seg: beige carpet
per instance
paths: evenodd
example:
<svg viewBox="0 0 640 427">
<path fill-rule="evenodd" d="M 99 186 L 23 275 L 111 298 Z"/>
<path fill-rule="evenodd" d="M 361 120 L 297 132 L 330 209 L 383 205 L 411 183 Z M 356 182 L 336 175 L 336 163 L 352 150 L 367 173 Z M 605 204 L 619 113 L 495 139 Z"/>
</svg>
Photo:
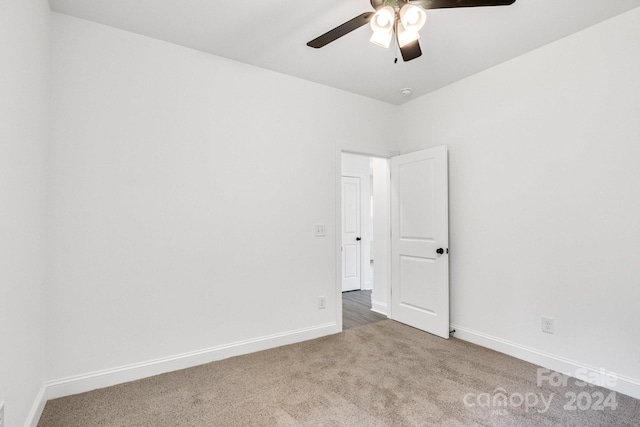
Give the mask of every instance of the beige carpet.
<svg viewBox="0 0 640 427">
<path fill-rule="evenodd" d="M 212 363 L 99 390 L 49 401 L 38 425 L 42 427 L 183 426 L 469 426 L 640 426 L 640 401 L 602 388 L 576 385 L 576 380 L 567 378 L 567 386 L 554 386 L 546 379 L 540 388 L 536 384 L 536 366 L 457 339 L 444 340 L 387 319 L 381 322 L 348 330 L 336 335 Z M 571 402 L 572 393 L 580 398 L 579 402 Z M 600 394 L 610 400 L 599 404 Z M 616 399 L 617 409 L 612 409 L 612 397 Z"/>
</svg>

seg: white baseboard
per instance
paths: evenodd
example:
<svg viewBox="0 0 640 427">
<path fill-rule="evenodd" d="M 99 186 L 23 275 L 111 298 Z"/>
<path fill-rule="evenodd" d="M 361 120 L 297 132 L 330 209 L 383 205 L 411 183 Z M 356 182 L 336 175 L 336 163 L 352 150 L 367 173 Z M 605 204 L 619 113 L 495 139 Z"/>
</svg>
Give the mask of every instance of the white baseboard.
<svg viewBox="0 0 640 427">
<path fill-rule="evenodd" d="M 635 398 L 640 399 L 640 380 L 635 379 L 611 372 L 606 372 L 602 369 L 591 366 L 550 354 L 509 341 L 456 325 L 450 324 L 451 329 L 455 329 L 455 337 L 517 358 L 540 366 L 561 373 L 586 381 Z M 613 374 L 614 380 L 610 380 Z"/>
<path fill-rule="evenodd" d="M 372 306 L 371 310 L 377 313 L 382 314 L 386 316 L 388 315 L 387 306 L 387 304 L 385 303 L 380 302 L 372 300 Z"/>
<path fill-rule="evenodd" d="M 46 386 L 47 385 L 43 384 L 34 402 L 26 420 L 23 427 L 36 427 L 39 421 L 45 406 L 46 402 Z"/>
<path fill-rule="evenodd" d="M 52 399 L 85 392 L 136 380 L 160 374 L 204 364 L 240 355 L 312 339 L 341 332 L 336 323 L 332 322 L 318 326 L 290 331 L 232 343 L 172 356 L 75 376 L 46 382 L 46 398 Z"/>
</svg>

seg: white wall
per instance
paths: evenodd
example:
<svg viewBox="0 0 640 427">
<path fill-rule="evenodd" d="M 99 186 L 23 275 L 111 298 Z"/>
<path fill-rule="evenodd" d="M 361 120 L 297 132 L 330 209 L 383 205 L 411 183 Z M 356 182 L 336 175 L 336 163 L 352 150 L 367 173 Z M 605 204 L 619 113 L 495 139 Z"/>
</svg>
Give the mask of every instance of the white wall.
<svg viewBox="0 0 640 427">
<path fill-rule="evenodd" d="M 372 292 L 372 308 L 373 310 L 385 315 L 389 314 L 388 305 L 390 290 L 390 203 L 390 181 L 389 160 L 380 158 L 372 158 L 373 178 L 374 208 L 373 230 L 374 238 L 374 288 Z"/>
<path fill-rule="evenodd" d="M 402 153 L 444 144 L 449 146 L 450 179 L 451 321 L 467 338 L 495 344 L 503 341 L 535 352 L 618 373 L 640 386 L 640 261 L 640 50 L 640 8 L 410 102 L 398 109 L 398 113 L 422 118 L 406 123 Z M 555 335 L 541 333 L 541 315 L 555 317 Z"/>
<path fill-rule="evenodd" d="M 3 0 L 0 4 L 0 402 L 5 401 L 5 426 L 19 426 L 30 417 L 36 419 L 45 379 L 44 320 L 45 222 L 45 168 L 48 134 L 48 109 L 50 49 L 49 40 L 49 7 L 46 1 Z"/>
<path fill-rule="evenodd" d="M 335 326 L 337 301 L 327 297 L 327 310 L 317 310 L 319 295 L 335 295 L 335 156 L 337 140 L 366 146 L 386 148 L 391 135 L 371 124 L 371 118 L 392 113 L 393 106 L 167 43 L 53 13 L 52 130 L 50 241 L 50 285 L 48 295 L 48 376 L 54 383 L 71 377 L 293 331 Z M 327 237 L 314 238 L 314 224 L 327 224 Z"/>
</svg>

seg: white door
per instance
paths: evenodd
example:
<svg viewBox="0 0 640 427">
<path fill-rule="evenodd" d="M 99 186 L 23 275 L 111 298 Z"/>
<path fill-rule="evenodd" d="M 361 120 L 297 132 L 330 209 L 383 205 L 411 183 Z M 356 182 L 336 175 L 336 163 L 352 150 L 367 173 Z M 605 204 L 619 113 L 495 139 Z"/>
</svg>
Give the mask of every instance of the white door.
<svg viewBox="0 0 640 427">
<path fill-rule="evenodd" d="M 356 177 L 342 176 L 342 291 L 361 290 L 361 258 L 360 253 L 361 249 L 360 192 L 360 178 Z"/>
<path fill-rule="evenodd" d="M 391 192 L 392 254 L 391 317 L 398 321 L 444 338 L 449 339 L 448 217 L 448 183 L 447 150 L 446 145 L 391 158 Z"/>
</svg>

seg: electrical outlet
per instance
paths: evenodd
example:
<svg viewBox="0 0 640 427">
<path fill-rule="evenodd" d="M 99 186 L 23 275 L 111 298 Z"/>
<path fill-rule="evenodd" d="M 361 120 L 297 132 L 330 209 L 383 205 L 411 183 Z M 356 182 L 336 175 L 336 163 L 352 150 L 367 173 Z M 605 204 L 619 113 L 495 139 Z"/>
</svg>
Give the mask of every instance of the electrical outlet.
<svg viewBox="0 0 640 427">
<path fill-rule="evenodd" d="M 326 297 L 324 296 L 320 296 L 318 302 L 318 308 L 321 309 L 325 309 L 326 307 Z M 1 425 L 0 427 L 2 427 Z"/>
<path fill-rule="evenodd" d="M 326 234 L 326 229 L 325 225 L 316 225 L 315 228 L 315 236 L 318 237 L 324 237 Z"/>
<path fill-rule="evenodd" d="M 554 334 L 554 319 L 551 317 L 542 316 L 542 332 L 551 333 L 549 334 Z"/>
<path fill-rule="evenodd" d="M 4 401 L 2 402 L 0 402 L 0 427 L 5 427 L 5 424 L 4 419 L 5 421 L 4 414 Z"/>
</svg>

